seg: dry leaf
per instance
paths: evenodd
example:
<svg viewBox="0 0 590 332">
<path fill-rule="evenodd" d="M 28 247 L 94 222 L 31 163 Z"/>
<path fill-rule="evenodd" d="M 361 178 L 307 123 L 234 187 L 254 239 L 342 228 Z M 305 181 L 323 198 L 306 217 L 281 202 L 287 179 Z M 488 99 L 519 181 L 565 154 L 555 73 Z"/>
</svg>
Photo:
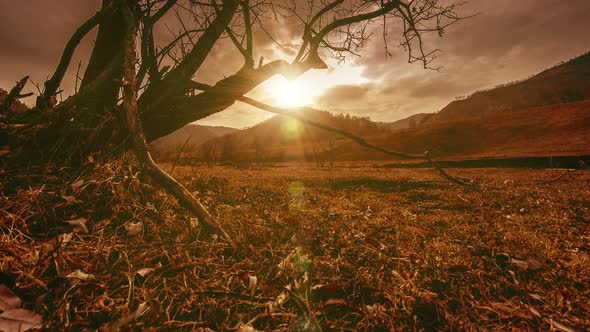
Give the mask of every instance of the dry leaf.
<svg viewBox="0 0 590 332">
<path fill-rule="evenodd" d="M 71 185 L 70 187 L 75 191 L 81 187 L 85 182 L 83 179 L 81 179 L 77 181 L 72 184 Z"/>
<path fill-rule="evenodd" d="M 576 331 L 571 328 L 566 326 L 565 325 L 551 319 L 550 322 L 551 326 L 556 329 L 561 331 L 568 332 L 574 332 Z"/>
<path fill-rule="evenodd" d="M 521 271 L 535 271 L 540 269 L 544 266 L 539 261 L 533 258 L 529 258 L 525 261 L 516 259 L 512 259 L 509 261 Z"/>
<path fill-rule="evenodd" d="M 53 238 L 47 242 L 43 243 L 42 248 L 44 252 L 49 252 L 54 251 L 60 244 L 63 248 L 72 238 L 74 233 L 64 233 L 64 234 L 57 235 L 59 236 Z"/>
<path fill-rule="evenodd" d="M 150 309 L 147 302 L 143 302 L 140 304 L 139 305 L 134 314 L 134 318 L 137 319 L 139 318 L 149 311 Z"/>
<path fill-rule="evenodd" d="M 258 281 L 257 277 L 253 276 L 249 276 L 248 287 L 249 290 L 251 294 L 254 294 L 255 290 L 256 290 Z"/>
<path fill-rule="evenodd" d="M 540 312 L 533 307 L 532 306 L 528 306 L 528 310 L 535 316 L 539 318 L 541 318 L 541 316 Z"/>
<path fill-rule="evenodd" d="M 66 244 L 72 239 L 73 235 L 73 233 L 65 233 L 57 236 L 57 239 L 58 243 L 65 244 Z"/>
<path fill-rule="evenodd" d="M 146 277 L 155 271 L 155 269 L 154 268 L 150 268 L 146 267 L 147 268 L 142 268 L 135 273 L 142 277 Z"/>
<path fill-rule="evenodd" d="M 529 270 L 534 271 L 541 269 L 543 267 L 542 263 L 537 260 L 533 258 L 528 258 L 527 260 L 528 268 Z"/>
<path fill-rule="evenodd" d="M 533 299 L 539 301 L 544 301 L 542 296 L 538 294 L 534 293 L 529 293 L 529 296 Z"/>
<path fill-rule="evenodd" d="M 84 281 L 91 280 L 95 278 L 96 277 L 92 274 L 87 274 L 78 269 L 78 270 L 75 271 L 66 276 L 66 278 L 72 279 L 76 279 Z"/>
<path fill-rule="evenodd" d="M 7 311 L 13 309 L 20 308 L 22 304 L 22 300 L 16 295 L 4 284 L 0 284 L 0 311 Z"/>
<path fill-rule="evenodd" d="M 517 267 L 517 269 L 521 271 L 525 271 L 528 270 L 528 264 L 526 261 L 515 259 L 511 259 L 510 263 Z"/>
<path fill-rule="evenodd" d="M 86 227 L 87 219 L 85 218 L 84 218 L 73 219 L 75 220 L 64 221 L 74 227 L 74 232 L 76 232 L 76 233 L 81 231 L 85 233 L 87 233 L 89 232 L 87 226 Z"/>
<path fill-rule="evenodd" d="M 125 224 L 125 228 L 127 231 L 127 235 L 132 236 L 132 237 L 135 236 L 139 235 L 142 231 L 143 229 L 143 223 L 141 222 L 137 222 L 139 223 L 127 223 Z"/>
<path fill-rule="evenodd" d="M 329 300 L 344 299 L 344 291 L 339 285 L 333 284 L 326 284 L 324 285 L 316 285 L 311 288 L 311 292 L 310 297 L 312 301 L 317 302 L 326 302 Z"/>
<path fill-rule="evenodd" d="M 240 325 L 237 330 L 237 332 L 257 332 L 260 330 L 257 330 L 251 326 L 247 325 Z"/>
<path fill-rule="evenodd" d="M 42 325 L 42 316 L 28 310 L 24 309 L 14 309 L 3 312 L 0 316 L 0 331 L 10 332 L 15 331 L 25 331 L 29 330 L 33 328 L 37 329 L 41 329 Z"/>
</svg>

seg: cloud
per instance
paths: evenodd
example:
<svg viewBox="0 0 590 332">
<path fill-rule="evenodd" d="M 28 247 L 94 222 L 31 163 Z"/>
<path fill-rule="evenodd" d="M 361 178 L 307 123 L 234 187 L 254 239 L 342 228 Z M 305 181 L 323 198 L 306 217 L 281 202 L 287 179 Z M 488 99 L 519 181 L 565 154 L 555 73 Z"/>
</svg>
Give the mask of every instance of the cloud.
<svg viewBox="0 0 590 332">
<path fill-rule="evenodd" d="M 375 21 L 373 38 L 365 46 L 360 58 L 352 57 L 347 58 L 348 68 L 358 68 L 368 82 L 361 84 L 341 84 L 326 91 L 315 100 L 318 106 L 336 112 L 348 112 L 382 121 L 392 121 L 419 112 L 433 112 L 443 107 L 457 96 L 464 95 L 479 89 L 523 78 L 590 49 L 590 21 L 586 18 L 590 10 L 590 0 L 570 0 L 566 2 L 553 0 L 470 0 L 460 11 L 466 15 L 478 12 L 478 16 L 460 22 L 448 28 L 442 39 L 433 33 L 425 39 L 428 49 L 442 49 L 435 64 L 443 67 L 441 71 L 424 70 L 419 64 L 408 64 L 406 51 L 397 47 L 399 40 L 399 26 L 390 23 L 389 47 L 392 57 L 386 58 L 381 37 L 380 22 Z M 53 72 L 65 44 L 75 29 L 100 7 L 100 0 L 23 0 L 18 2 L 0 1 L 0 88 L 10 89 L 16 80 L 27 74 L 40 83 Z M 256 61 L 263 55 L 266 62 L 279 58 L 290 59 L 293 55 L 293 47 L 301 38 L 301 24 L 294 16 L 288 17 L 268 15 L 263 18 L 267 32 L 272 35 L 272 40 L 260 27 L 255 27 Z M 216 44 L 212 53 L 196 76 L 197 80 L 211 84 L 226 76 L 233 74 L 243 63 L 241 56 L 228 39 L 223 39 Z M 236 105 L 218 117 L 221 124 L 239 127 L 250 125 L 265 117 L 248 107 Z M 82 59 L 82 71 L 91 51 L 94 34 L 86 38 L 77 52 L 64 81 L 66 91 L 73 91 L 77 63 Z M 172 37 L 162 21 L 158 27 L 157 38 L 163 45 Z M 170 12 L 165 22 L 174 29 L 174 16 Z M 298 0 L 301 6 L 308 4 L 307 0 Z M 277 40 L 283 46 L 278 46 L 273 40 Z"/>
<path fill-rule="evenodd" d="M 346 91 L 352 92 L 353 87 L 340 87 L 333 91 L 328 91 L 318 99 L 318 105 L 327 109 L 369 116 L 376 120 L 391 121 L 416 113 L 434 112 L 442 108 L 456 97 L 481 89 L 523 78 L 546 69 L 557 63 L 590 50 L 590 22 L 586 19 L 590 10 L 590 2 L 585 0 L 573 0 L 566 3 L 550 0 L 499 0 L 495 1 L 471 0 L 461 11 L 465 14 L 479 12 L 478 16 L 460 22 L 448 28 L 442 39 L 433 33 L 424 40 L 429 49 L 441 49 L 435 64 L 443 67 L 440 71 L 424 70 L 420 64 L 407 64 L 407 53 L 401 48 L 394 48 L 399 38 L 392 30 L 389 35 L 389 47 L 392 57 L 386 58 L 382 38 L 373 38 L 362 53 L 362 57 L 354 59 L 354 64 L 364 68 L 363 75 L 374 82 L 367 90 L 359 90 L 356 98 L 344 98 Z M 375 36 L 381 36 L 380 31 L 374 31 Z"/>
</svg>

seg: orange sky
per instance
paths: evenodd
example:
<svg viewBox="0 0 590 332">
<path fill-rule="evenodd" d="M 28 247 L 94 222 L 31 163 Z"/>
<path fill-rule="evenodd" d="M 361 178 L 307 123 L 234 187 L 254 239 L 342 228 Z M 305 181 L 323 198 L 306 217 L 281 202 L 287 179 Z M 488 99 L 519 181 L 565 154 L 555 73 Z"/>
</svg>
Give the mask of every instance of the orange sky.
<svg viewBox="0 0 590 332">
<path fill-rule="evenodd" d="M 369 117 L 377 121 L 393 121 L 416 113 L 436 111 L 458 96 L 501 83 L 523 78 L 590 49 L 590 21 L 586 17 L 590 10 L 590 0 L 559 1 L 555 0 L 471 0 L 463 10 L 467 14 L 479 12 L 479 16 L 463 21 L 448 29 L 443 38 L 434 37 L 427 40 L 429 47 L 443 49 L 435 63 L 443 67 L 440 72 L 425 70 L 418 64 L 407 64 L 407 55 L 393 42 L 389 43 L 392 57 L 386 59 L 381 38 L 373 38 L 361 53 L 361 57 L 349 56 L 344 63 L 339 64 L 327 59 L 331 69 L 321 71 L 309 71 L 290 86 L 283 78 L 275 78 L 252 91 L 250 96 L 272 104 L 285 106 L 308 104 L 322 109 Z M 23 0 L 18 2 L 0 1 L 0 88 L 10 89 L 16 80 L 26 74 L 39 84 L 54 70 L 64 45 L 73 31 L 99 8 L 99 0 Z M 234 73 L 241 64 L 240 54 L 224 41 L 220 41 L 211 56 L 196 76 L 201 81 L 210 83 Z M 248 127 L 272 115 L 238 103 L 229 109 L 199 121 L 203 124 Z M 75 73 L 78 62 L 86 63 L 94 36 L 89 36 L 76 53 L 63 85 L 66 94 L 73 90 Z M 257 43 L 266 59 L 281 58 L 289 59 L 290 54 L 260 36 Z M 278 24 L 272 32 L 273 37 L 286 43 L 292 43 L 296 36 L 284 25 Z M 161 26 L 156 35 L 164 41 L 170 37 L 167 29 Z M 29 90 L 37 92 L 31 84 Z M 28 13 L 25 20 L 22 13 Z"/>
</svg>

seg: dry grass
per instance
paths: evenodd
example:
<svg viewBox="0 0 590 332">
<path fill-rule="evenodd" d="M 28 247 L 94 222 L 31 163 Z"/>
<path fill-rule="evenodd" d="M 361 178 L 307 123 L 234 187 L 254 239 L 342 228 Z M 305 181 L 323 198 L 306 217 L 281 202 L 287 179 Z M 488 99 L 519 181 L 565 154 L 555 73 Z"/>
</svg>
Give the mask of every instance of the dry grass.
<svg viewBox="0 0 590 332">
<path fill-rule="evenodd" d="M 433 330 L 507 330 L 590 329 L 590 172 L 580 171 L 549 185 L 524 184 L 555 177 L 558 171 L 480 169 L 449 171 L 468 177 L 479 177 L 488 184 L 480 190 L 460 188 L 442 181 L 429 170 L 397 170 L 362 166 L 319 169 L 302 164 L 263 168 L 200 167 L 176 166 L 175 175 L 201 198 L 226 229 L 244 245 L 238 254 L 217 239 L 200 239 L 198 226 L 170 198 L 121 161 L 99 166 L 88 165 L 82 172 L 65 169 L 7 170 L 1 175 L 0 278 L 24 300 L 25 307 L 43 314 L 47 329 L 142 329 L 153 327 L 165 330 L 194 329 L 283 330 Z M 87 218 L 88 233 L 63 221 Z M 124 224 L 142 222 L 140 235 L 130 236 Z M 78 269 L 95 277 L 84 281 L 66 277 Z"/>
</svg>

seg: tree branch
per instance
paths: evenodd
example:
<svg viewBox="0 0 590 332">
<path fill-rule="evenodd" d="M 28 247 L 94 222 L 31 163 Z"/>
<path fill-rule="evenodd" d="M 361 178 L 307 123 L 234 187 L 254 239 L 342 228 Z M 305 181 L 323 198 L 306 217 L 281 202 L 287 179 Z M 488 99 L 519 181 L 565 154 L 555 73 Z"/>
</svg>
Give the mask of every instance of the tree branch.
<svg viewBox="0 0 590 332">
<path fill-rule="evenodd" d="M 66 45 L 59 63 L 54 73 L 50 79 L 44 83 L 45 89 L 42 95 L 37 98 L 36 105 L 37 108 L 45 108 L 54 106 L 51 100 L 55 96 L 70 63 L 73 55 L 77 47 L 81 41 L 93 28 L 97 26 L 106 15 L 113 7 L 109 5 L 90 18 L 75 31 Z"/>
<path fill-rule="evenodd" d="M 184 82 L 192 77 L 197 70 L 198 70 L 225 29 L 231 21 L 239 4 L 239 0 L 224 0 L 222 9 L 202 35 L 191 50 L 178 65 L 167 74 L 163 79 L 160 84 L 150 84 L 142 95 L 138 100 L 142 110 L 147 111 L 151 108 L 162 111 L 162 103 L 174 96 L 182 95 L 184 91 L 180 90 Z"/>
<path fill-rule="evenodd" d="M 17 81 L 15 85 L 5 97 L 0 106 L 0 115 L 7 115 L 13 102 L 17 100 L 21 95 L 22 90 L 26 84 L 30 76 L 26 76 L 19 81 Z"/>
<path fill-rule="evenodd" d="M 232 239 L 209 213 L 206 209 L 185 187 L 164 171 L 154 162 L 149 152 L 137 110 L 135 66 L 135 40 L 137 29 L 132 19 L 132 13 L 127 9 L 125 15 L 129 25 L 124 51 L 124 73 L 125 83 L 123 87 L 123 102 L 122 106 L 126 116 L 127 123 L 133 142 L 134 151 L 139 161 L 150 176 L 165 189 L 178 199 L 179 203 L 197 216 L 204 226 L 205 230 L 218 234 L 228 241 L 233 248 L 237 248 L 236 243 Z"/>
</svg>

